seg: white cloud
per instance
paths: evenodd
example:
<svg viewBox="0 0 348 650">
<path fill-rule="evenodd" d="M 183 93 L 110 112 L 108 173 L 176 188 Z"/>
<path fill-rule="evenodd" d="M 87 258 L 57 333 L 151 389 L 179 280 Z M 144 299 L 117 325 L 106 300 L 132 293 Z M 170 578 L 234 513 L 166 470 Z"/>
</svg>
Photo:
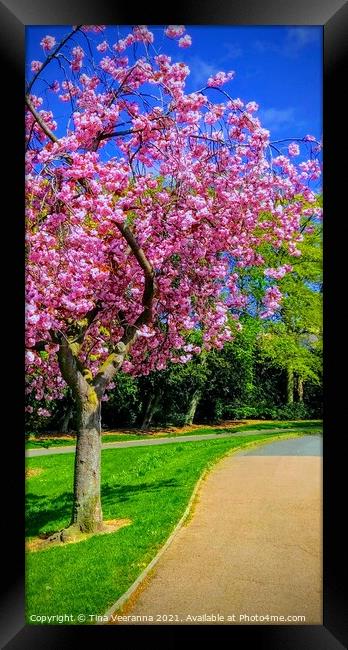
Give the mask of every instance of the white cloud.
<svg viewBox="0 0 348 650">
<path fill-rule="evenodd" d="M 294 108 L 291 107 L 283 109 L 279 109 L 270 107 L 266 109 L 261 109 L 258 113 L 262 126 L 267 129 L 271 132 L 276 132 L 280 130 L 285 127 L 292 127 L 295 123 L 295 113 Z"/>
<path fill-rule="evenodd" d="M 279 52 L 279 46 L 278 46 L 274 43 L 270 41 L 264 41 L 256 40 L 253 45 L 255 50 L 260 53 L 264 53 L 268 51 L 271 52 Z"/>
<path fill-rule="evenodd" d="M 218 71 L 218 69 L 214 63 L 209 63 L 205 61 L 199 56 L 193 56 L 188 59 L 187 63 L 190 69 L 190 78 L 195 86 L 200 87 L 204 86 L 210 76 L 214 73 Z"/>
<path fill-rule="evenodd" d="M 243 51 L 241 47 L 236 43 L 231 42 L 227 42 L 223 44 L 223 46 L 226 52 L 220 60 L 221 61 L 226 61 L 232 59 L 240 58 L 243 54 Z"/>
<path fill-rule="evenodd" d="M 286 39 L 284 44 L 283 51 L 284 55 L 289 56 L 296 56 L 304 47 L 308 46 L 316 41 L 318 37 L 318 30 L 311 28 L 294 27 L 288 29 Z"/>
<path fill-rule="evenodd" d="M 253 45 L 255 50 L 260 53 L 270 52 L 287 57 L 295 57 L 300 53 L 302 49 L 310 45 L 318 40 L 320 32 L 316 28 L 306 27 L 291 27 L 286 30 L 286 34 L 281 44 L 270 41 L 256 40 Z"/>
</svg>

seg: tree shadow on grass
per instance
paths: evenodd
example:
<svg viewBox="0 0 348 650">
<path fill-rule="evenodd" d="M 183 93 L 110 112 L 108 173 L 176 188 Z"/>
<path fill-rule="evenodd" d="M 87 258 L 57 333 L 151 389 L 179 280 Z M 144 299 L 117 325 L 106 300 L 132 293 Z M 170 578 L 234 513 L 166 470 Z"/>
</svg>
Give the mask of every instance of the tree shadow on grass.
<svg viewBox="0 0 348 650">
<path fill-rule="evenodd" d="M 72 510 L 73 501 L 72 492 L 64 492 L 57 497 L 51 498 L 44 496 L 39 496 L 34 493 L 27 493 L 26 498 L 26 535 L 28 537 L 41 535 L 53 532 L 58 529 L 57 522 L 66 522 L 62 525 L 68 525 Z M 127 485 L 123 484 L 109 484 L 107 483 L 102 486 L 102 506 L 106 508 L 111 505 L 117 503 L 123 503 L 132 500 L 141 494 L 154 492 L 165 489 L 172 489 L 178 487 L 178 481 L 174 478 L 153 482 Z"/>
</svg>

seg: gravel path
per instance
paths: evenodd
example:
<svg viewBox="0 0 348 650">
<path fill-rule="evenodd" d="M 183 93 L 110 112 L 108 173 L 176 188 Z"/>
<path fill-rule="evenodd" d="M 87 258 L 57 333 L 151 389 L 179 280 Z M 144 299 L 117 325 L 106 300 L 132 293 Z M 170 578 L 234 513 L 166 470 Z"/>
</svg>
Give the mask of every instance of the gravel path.
<svg viewBox="0 0 348 650">
<path fill-rule="evenodd" d="M 155 567 L 152 574 L 132 597 L 121 613 L 125 617 L 137 616 L 138 620 L 128 618 L 128 624 L 288 624 L 322 624 L 322 573 L 321 542 L 322 520 L 322 465 L 320 436 L 307 436 L 273 443 L 225 457 L 207 477 L 200 489 L 193 515 L 186 526 L 182 527 Z M 279 619 L 270 620 L 267 616 L 283 616 L 285 620 Z M 305 615 L 305 620 L 288 618 Z M 118 619 L 117 624 L 127 623 Z"/>
</svg>

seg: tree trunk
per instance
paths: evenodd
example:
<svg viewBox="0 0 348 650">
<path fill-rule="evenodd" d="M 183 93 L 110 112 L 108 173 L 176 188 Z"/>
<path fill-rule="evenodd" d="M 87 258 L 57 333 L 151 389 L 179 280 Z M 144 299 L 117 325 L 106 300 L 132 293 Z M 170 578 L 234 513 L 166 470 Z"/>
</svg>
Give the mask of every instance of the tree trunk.
<svg viewBox="0 0 348 650">
<path fill-rule="evenodd" d="M 156 394 L 151 394 L 150 398 L 147 405 L 143 420 L 141 426 L 141 430 L 148 430 L 152 421 L 153 417 L 157 411 L 162 393 L 160 392 Z"/>
<path fill-rule="evenodd" d="M 61 425 L 59 427 L 61 433 L 68 433 L 70 430 L 69 425 L 74 413 L 73 404 L 70 402 L 67 407 L 67 409 L 61 421 Z"/>
<path fill-rule="evenodd" d="M 292 366 L 289 365 L 287 369 L 286 384 L 286 403 L 288 404 L 292 404 L 294 400 L 294 374 Z"/>
<path fill-rule="evenodd" d="M 74 491 L 73 512 L 71 525 L 75 527 L 82 532 L 95 532 L 101 529 L 103 521 L 100 493 L 101 445 L 101 401 L 91 386 L 88 394 L 80 398 L 78 406 L 78 422 L 77 443 L 75 459 Z"/>
<path fill-rule="evenodd" d="M 185 417 L 185 424 L 192 424 L 197 408 L 199 402 L 201 397 L 202 391 L 198 388 L 192 395 L 189 407 Z"/>
<path fill-rule="evenodd" d="M 298 402 L 303 402 L 303 380 L 299 375 L 297 382 L 297 396 Z"/>
</svg>

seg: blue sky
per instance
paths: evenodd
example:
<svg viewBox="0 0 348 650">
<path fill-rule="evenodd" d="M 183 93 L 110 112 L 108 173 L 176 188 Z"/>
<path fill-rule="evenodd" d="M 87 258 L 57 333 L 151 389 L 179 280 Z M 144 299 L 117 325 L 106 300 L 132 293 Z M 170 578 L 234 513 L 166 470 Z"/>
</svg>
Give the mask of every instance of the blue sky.
<svg viewBox="0 0 348 650">
<path fill-rule="evenodd" d="M 322 137 L 322 28 L 315 26 L 283 26 L 279 27 L 235 26 L 187 26 L 187 32 L 192 36 L 192 46 L 187 49 L 179 48 L 175 42 L 163 36 L 163 26 L 149 26 L 154 33 L 158 49 L 171 55 L 174 60 L 186 62 L 192 70 L 186 85 L 188 92 L 201 88 L 210 75 L 221 70 L 235 70 L 236 77 L 224 87 L 234 97 L 239 97 L 244 101 L 256 101 L 261 109 L 257 114 L 265 128 L 271 131 L 271 140 L 301 137 L 309 133 L 315 136 L 319 141 Z M 31 79 L 30 63 L 33 59 L 44 60 L 43 51 L 39 43 L 43 36 L 49 34 L 55 36 L 58 42 L 71 29 L 67 26 L 31 26 L 27 28 L 27 61 L 28 79 Z M 112 44 L 118 39 L 117 27 L 108 26 L 103 36 Z M 65 105 L 55 100 L 54 93 L 50 93 L 53 110 L 61 113 Z M 45 78 L 53 81 L 56 77 L 53 65 L 45 69 Z M 43 87 L 38 81 L 31 91 L 38 95 Z M 131 28 L 121 25 L 118 32 L 122 36 L 129 32 Z M 86 42 L 81 34 L 74 40 L 83 46 Z M 90 39 L 100 42 L 100 37 L 89 33 Z M 221 95 L 216 101 L 222 101 Z"/>
</svg>

